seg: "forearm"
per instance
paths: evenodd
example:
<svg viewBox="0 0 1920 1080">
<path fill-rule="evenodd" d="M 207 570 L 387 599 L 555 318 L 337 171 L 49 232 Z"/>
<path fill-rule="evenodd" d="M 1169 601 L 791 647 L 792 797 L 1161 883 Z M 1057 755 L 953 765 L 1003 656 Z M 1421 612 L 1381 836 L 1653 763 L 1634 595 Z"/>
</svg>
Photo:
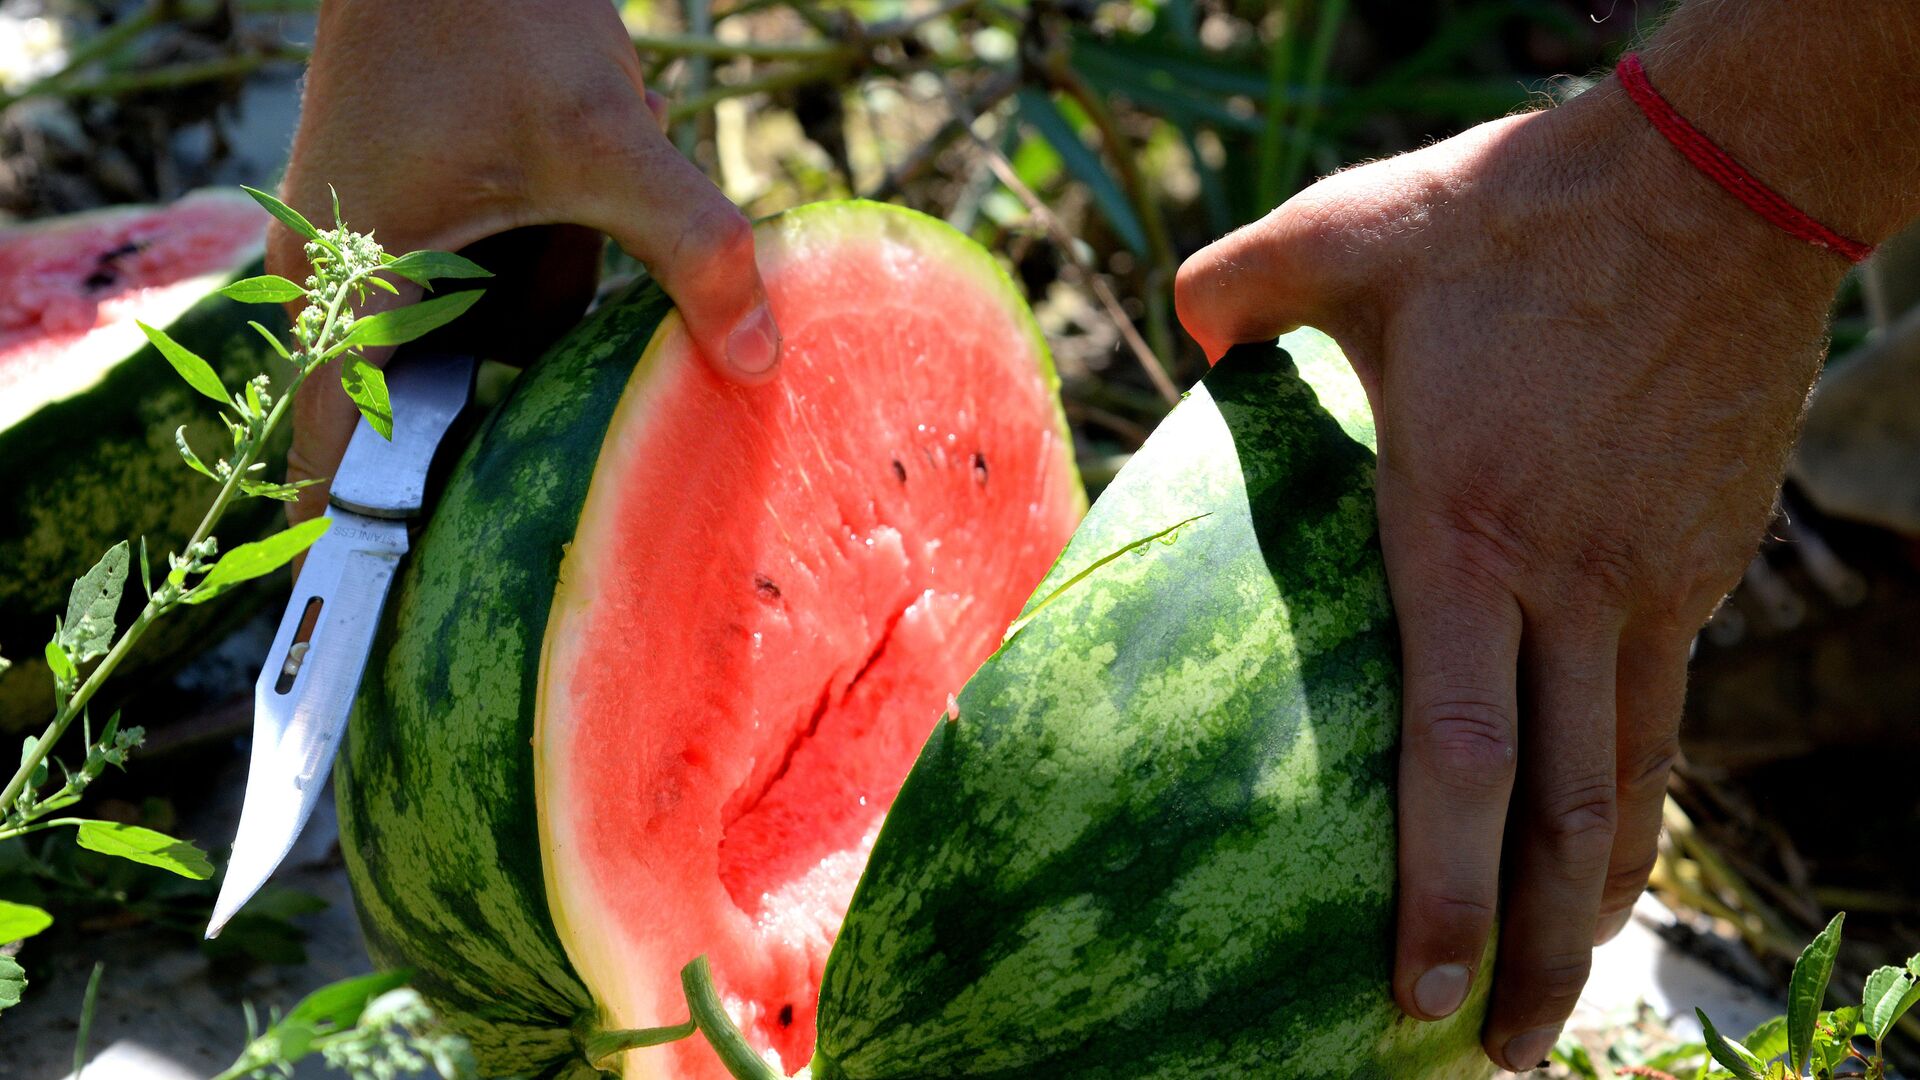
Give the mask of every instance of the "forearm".
<svg viewBox="0 0 1920 1080">
<path fill-rule="evenodd" d="M 1920 215 L 1920 113 L 1912 105 L 1920 96 L 1920 5 L 1903 0 L 1684 0 L 1641 51 L 1651 82 L 1677 110 L 1765 183 L 1833 230 L 1870 244 L 1883 240 Z"/>
</svg>

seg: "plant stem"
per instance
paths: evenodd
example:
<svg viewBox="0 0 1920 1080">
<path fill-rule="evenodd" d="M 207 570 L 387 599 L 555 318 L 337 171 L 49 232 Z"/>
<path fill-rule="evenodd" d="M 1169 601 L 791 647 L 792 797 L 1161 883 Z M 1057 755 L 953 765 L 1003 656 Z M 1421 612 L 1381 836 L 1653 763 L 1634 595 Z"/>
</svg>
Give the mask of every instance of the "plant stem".
<svg viewBox="0 0 1920 1080">
<path fill-rule="evenodd" d="M 746 58 L 756 60 L 804 60 L 843 55 L 852 52 L 848 46 L 820 40 L 793 42 L 729 42 L 706 36 L 634 34 L 630 36 L 636 49 L 641 53 L 661 57 Z"/>
<path fill-rule="evenodd" d="M 703 955 L 682 968 L 681 981 L 694 1022 L 712 1046 L 731 1075 L 738 1080 L 785 1080 L 781 1073 L 769 1066 L 753 1049 L 725 1011 L 712 980 L 707 958 Z"/>
<path fill-rule="evenodd" d="M 603 1061 L 612 1055 L 627 1050 L 654 1046 L 686 1038 L 697 1030 L 696 1022 L 690 1019 L 681 1025 L 639 1029 L 597 1031 L 583 1038 L 580 1043 L 581 1054 L 595 1069 L 604 1069 Z"/>
<path fill-rule="evenodd" d="M 169 89 L 246 74 L 274 62 L 304 62 L 309 56 L 303 49 L 280 48 L 267 52 L 103 76 L 89 82 L 66 84 L 51 77 L 39 81 L 10 96 L 0 96 L 0 109 L 27 98 L 46 96 L 73 98 L 118 96 L 143 91 Z"/>
<path fill-rule="evenodd" d="M 344 342 L 330 344 L 341 308 L 360 280 L 377 269 L 358 271 L 343 281 L 331 303 L 313 347 L 304 348 L 301 355 L 318 358 L 300 366 L 285 392 L 275 401 L 257 435 L 236 458 L 212 504 L 183 550 L 191 551 L 206 540 L 238 490 L 261 448 L 268 442 L 306 379 L 338 351 Z M 56 716 L 0 794 L 0 815 L 12 807 L 34 772 L 115 668 L 162 612 L 157 593 L 149 596 L 142 610 L 72 696 L 56 711 Z"/>
</svg>

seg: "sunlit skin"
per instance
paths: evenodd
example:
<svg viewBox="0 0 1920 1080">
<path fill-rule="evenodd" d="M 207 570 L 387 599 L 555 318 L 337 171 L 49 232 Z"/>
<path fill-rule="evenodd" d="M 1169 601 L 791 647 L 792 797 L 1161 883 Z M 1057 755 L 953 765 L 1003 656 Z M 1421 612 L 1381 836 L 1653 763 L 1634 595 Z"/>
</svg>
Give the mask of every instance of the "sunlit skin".
<svg viewBox="0 0 1920 1080">
<path fill-rule="evenodd" d="M 1501 945 L 1484 1045 L 1495 1062 L 1522 1069 L 1542 1060 L 1587 978 L 1591 945 L 1619 929 L 1649 873 L 1682 699 L 1688 642 L 1743 567 L 1767 519 L 1802 404 L 1824 348 L 1826 306 L 1848 266 L 1764 223 L 1680 159 L 1610 81 L 1561 108 L 1484 124 L 1442 144 L 1331 176 L 1187 261 L 1175 290 L 1183 324 L 1211 355 L 1306 322 L 1335 334 L 1366 383 L 1380 432 L 1379 511 L 1407 667 L 1396 998 L 1409 1014 L 1432 1020 L 1455 1010 L 1501 909 Z M 514 226 L 569 222 L 601 231 L 648 265 L 677 301 L 708 360 L 743 382 L 768 377 L 778 357 L 744 217 L 664 139 L 627 35 L 605 0 L 434 0 L 403 4 L 332 0 L 324 6 L 285 192 L 292 204 L 319 218 L 334 184 L 357 228 L 374 228 L 391 249 L 455 249 Z M 1877 243 L 1920 211 L 1920 122 L 1910 108 L 1920 81 L 1920 7 L 1891 0 L 1688 0 L 1642 52 L 1652 81 L 1686 116 L 1787 197 L 1842 233 Z M 295 479 L 332 473 L 356 412 L 336 387 L 316 383 L 298 405 L 291 469 Z M 275 232 L 270 267 L 303 278 L 297 245 Z M 290 511 L 297 521 L 324 508 L 320 485 Z"/>
<path fill-rule="evenodd" d="M 1674 758 L 1690 638 L 1741 573 L 1767 521 L 1806 394 L 1823 354 L 1827 307 L 1849 264 L 1779 231 L 1692 169 L 1610 80 L 1558 109 L 1488 123 L 1432 147 L 1330 176 L 1187 261 L 1176 284 L 1181 321 L 1211 355 L 1306 322 L 1335 335 L 1366 385 L 1379 430 L 1378 509 L 1405 664 L 1396 999 L 1409 1014 L 1431 1020 L 1456 1010 L 1500 911 L 1500 946 L 1483 1046 L 1496 1062 L 1520 1070 L 1542 1062 L 1587 979 L 1592 944 L 1618 931 L 1651 871 L 1668 768 Z M 1902 107 L 1916 87 L 1920 7 L 1890 2 L 1699 0 L 1685 4 L 1642 52 L 1652 82 L 1686 116 L 1781 193 L 1841 233 L 1876 243 L 1920 212 L 1920 123 Z"/>
<path fill-rule="evenodd" d="M 331 184 L 355 229 L 374 232 L 388 250 L 455 250 L 515 227 L 567 223 L 603 232 L 645 265 L 675 300 L 704 355 L 724 374 L 747 383 L 768 377 L 777 362 L 778 338 L 754 261 L 751 228 L 743 213 L 668 141 L 661 127 L 662 102 L 648 91 L 627 31 L 606 0 L 414 0 L 330 0 L 322 9 L 282 197 L 318 222 L 329 216 Z M 330 476 L 340 460 L 358 414 L 337 384 L 317 379 L 297 404 L 289 472 L 294 479 Z M 558 233 L 546 261 L 556 266 L 522 308 L 562 308 L 591 282 L 599 245 Z M 269 237 L 268 269 L 299 280 L 307 276 L 302 251 L 290 232 L 276 228 Z M 325 484 L 309 487 L 289 512 L 295 522 L 319 514 L 326 505 Z"/>
</svg>

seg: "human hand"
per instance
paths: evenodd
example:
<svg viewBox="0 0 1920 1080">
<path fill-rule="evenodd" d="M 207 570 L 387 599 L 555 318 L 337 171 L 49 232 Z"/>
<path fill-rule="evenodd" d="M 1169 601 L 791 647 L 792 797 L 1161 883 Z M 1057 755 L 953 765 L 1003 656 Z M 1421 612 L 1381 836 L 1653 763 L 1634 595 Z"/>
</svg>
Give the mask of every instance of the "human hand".
<svg viewBox="0 0 1920 1080">
<path fill-rule="evenodd" d="M 615 10 L 603 0 L 362 2 L 324 4 L 283 197 L 313 220 L 331 222 L 330 184 L 355 229 L 372 230 L 391 252 L 423 248 L 454 250 L 521 226 L 564 224 L 604 232 L 644 264 L 676 302 L 697 345 L 722 373 L 743 382 L 764 378 L 776 364 L 779 341 L 754 260 L 751 226 L 739 210 L 666 140 L 662 130 L 662 103 L 645 89 L 637 57 Z M 526 291 L 509 287 L 512 321 L 564 328 L 590 296 L 599 255 L 598 236 L 573 228 L 544 231 L 542 250 L 517 253 L 542 264 Z M 315 379 L 296 402 L 289 479 L 331 477 L 353 431 L 358 412 L 334 380 Z M 268 269 L 298 281 L 309 273 L 298 237 L 276 226 L 269 235 Z M 296 522 L 319 514 L 326 505 L 325 483 L 307 488 L 288 514 Z"/>
<path fill-rule="evenodd" d="M 1652 867 L 1693 635 L 1741 573 L 1768 519 L 1798 416 L 1822 354 L 1825 310 L 1847 264 L 1775 230 L 1690 168 L 1609 83 L 1556 110 L 1496 121 L 1426 149 L 1331 176 L 1186 262 L 1176 284 L 1180 319 L 1210 355 L 1308 323 L 1329 332 L 1345 349 L 1368 393 L 1378 431 L 1377 497 L 1384 551 L 1405 664 L 1395 999 L 1408 1014 L 1431 1021 L 1458 1009 L 1500 911 L 1500 938 L 1483 1046 L 1496 1063 L 1522 1071 L 1544 1060 L 1589 974 L 1591 947 L 1621 928 Z"/>
</svg>

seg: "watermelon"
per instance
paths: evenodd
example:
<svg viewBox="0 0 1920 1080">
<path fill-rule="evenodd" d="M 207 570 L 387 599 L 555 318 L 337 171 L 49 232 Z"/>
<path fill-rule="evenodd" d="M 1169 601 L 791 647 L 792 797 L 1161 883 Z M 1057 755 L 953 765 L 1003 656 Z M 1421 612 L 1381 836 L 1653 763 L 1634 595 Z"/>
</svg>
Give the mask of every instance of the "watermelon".
<svg viewBox="0 0 1920 1080">
<path fill-rule="evenodd" d="M 992 658 L 973 676 L 929 741 L 893 805 L 841 928 L 821 988 L 813 1080 L 946 1077 L 1381 1077 L 1483 1077 L 1494 1070 L 1477 1045 L 1487 980 L 1456 1015 L 1434 1024 L 1403 1017 L 1390 998 L 1395 864 L 1394 787 L 1399 714 L 1397 640 L 1376 533 L 1365 400 L 1330 340 L 1309 330 L 1288 340 L 1340 419 L 1327 412 L 1285 354 L 1268 347 L 1235 350 L 1187 396 L 1104 493 Z"/>
<path fill-rule="evenodd" d="M 0 229 L 0 649 L 15 665 L 0 675 L 0 731 L 39 724 L 51 713 L 51 683 L 40 653 L 73 580 L 119 540 L 145 537 L 154 560 L 184 543 L 213 499 L 213 485 L 187 470 L 174 447 L 180 425 L 204 459 L 212 460 L 231 444 L 210 403 L 185 385 L 140 333 L 135 320 L 161 327 L 210 360 L 230 387 L 265 370 L 270 348 L 245 322 L 251 318 L 278 332 L 287 324 L 278 307 L 239 304 L 207 294 L 238 276 L 257 272 L 268 217 L 249 197 L 236 190 L 199 192 L 165 207 L 118 207 Z M 121 672 L 158 671 L 245 609 L 247 589 L 219 602 L 173 612 L 149 634 Z M 218 533 L 229 544 L 255 537 L 280 518 L 278 504 L 247 499 L 238 503 Z"/>
<path fill-rule="evenodd" d="M 784 340 L 780 372 L 764 386 L 732 386 L 710 372 L 658 290 L 648 286 L 604 305 L 523 375 L 464 452 L 394 590 L 335 775 L 344 851 L 369 949 L 379 963 L 413 970 L 415 983 L 470 1039 L 487 1074 L 588 1076 L 598 1064 L 637 1077 L 716 1078 L 727 1074 L 699 1038 L 590 1062 L 581 1045 L 597 1031 L 680 1024 L 688 1015 L 677 972 L 698 954 L 710 956 L 720 994 L 755 1049 L 791 1071 L 811 1059 L 817 989 L 833 937 L 887 806 L 952 694 L 991 652 L 1085 510 L 1047 349 L 1018 292 L 986 253 L 933 218 L 874 203 L 826 203 L 791 211 L 757 226 L 757 257 Z"/>
</svg>

